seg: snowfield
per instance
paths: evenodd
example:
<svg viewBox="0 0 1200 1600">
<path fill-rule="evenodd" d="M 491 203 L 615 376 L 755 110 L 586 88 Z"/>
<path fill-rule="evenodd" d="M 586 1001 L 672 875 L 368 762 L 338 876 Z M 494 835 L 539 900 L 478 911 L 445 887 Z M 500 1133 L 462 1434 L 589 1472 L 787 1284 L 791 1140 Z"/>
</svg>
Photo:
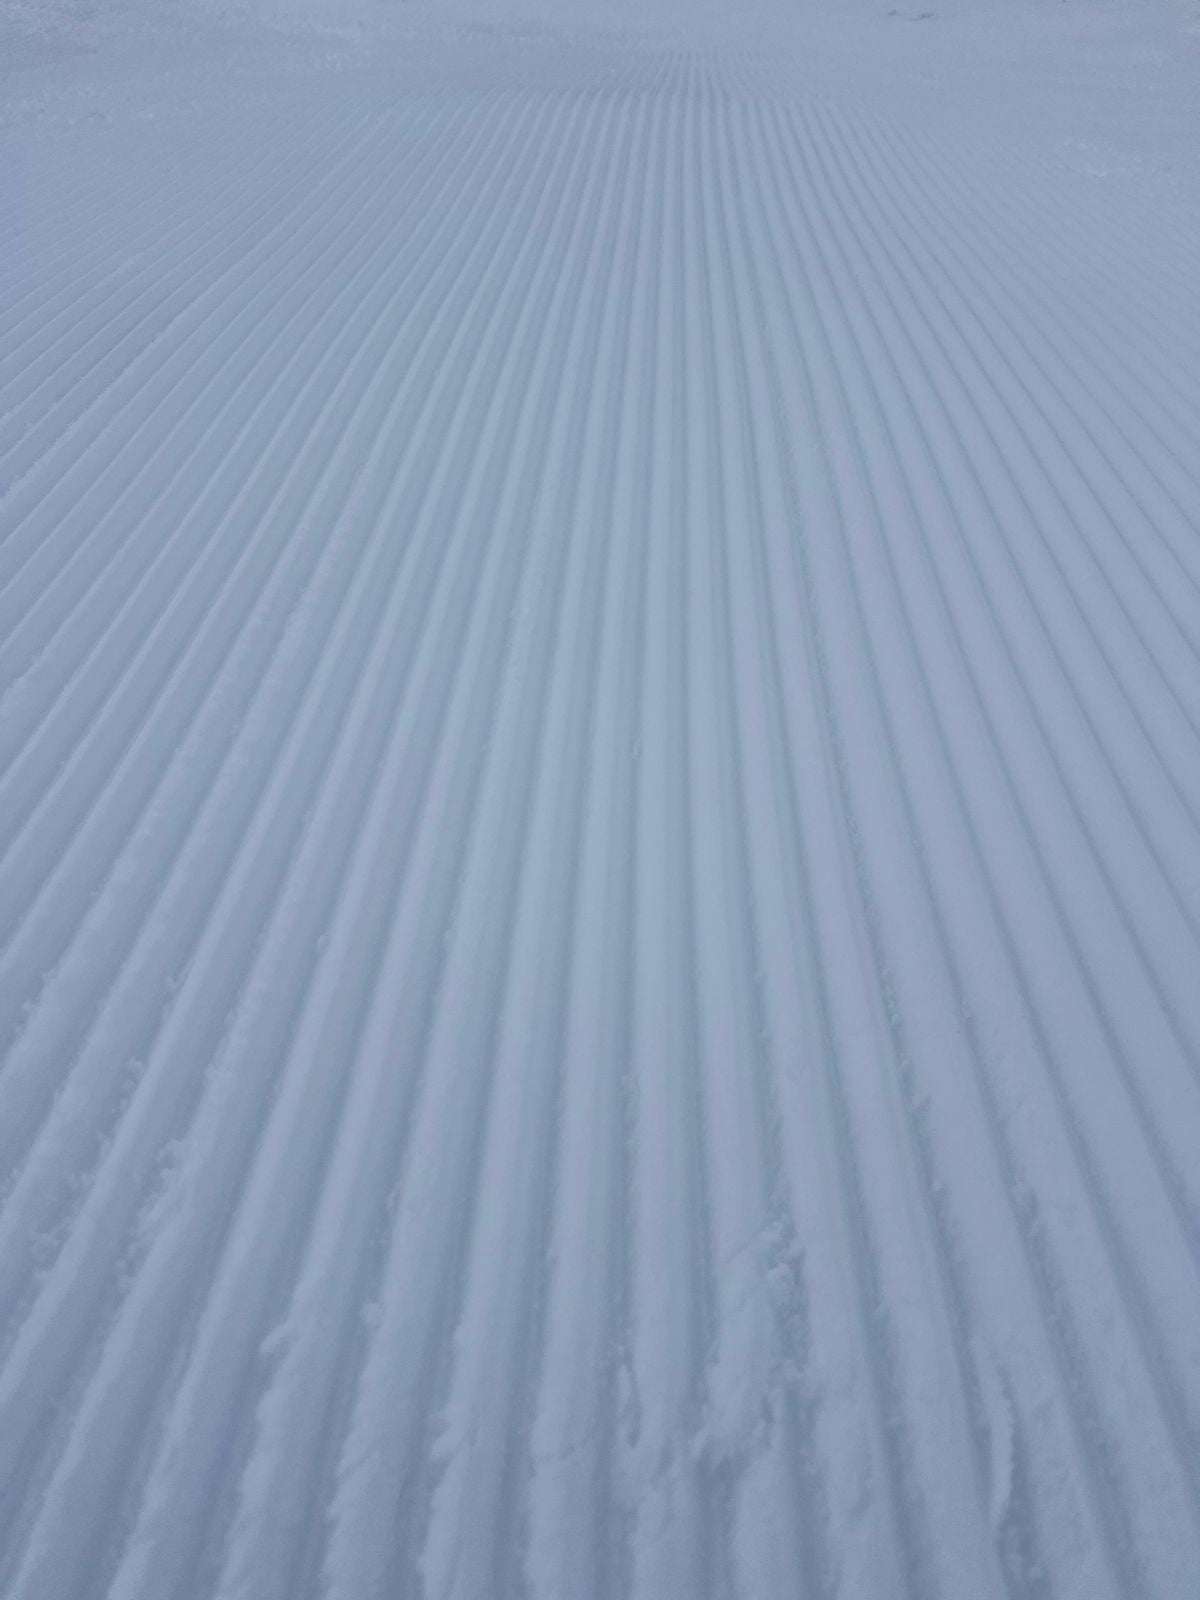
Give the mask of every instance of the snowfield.
<svg viewBox="0 0 1200 1600">
<path fill-rule="evenodd" d="M 542 9 L 112 6 L 88 13 L 7 1 L 0 15 L 0 1595 L 25 1600 L 1185 1600 L 1200 1595 L 1200 30 L 1184 9 L 1083 4 L 778 10 Z"/>
</svg>

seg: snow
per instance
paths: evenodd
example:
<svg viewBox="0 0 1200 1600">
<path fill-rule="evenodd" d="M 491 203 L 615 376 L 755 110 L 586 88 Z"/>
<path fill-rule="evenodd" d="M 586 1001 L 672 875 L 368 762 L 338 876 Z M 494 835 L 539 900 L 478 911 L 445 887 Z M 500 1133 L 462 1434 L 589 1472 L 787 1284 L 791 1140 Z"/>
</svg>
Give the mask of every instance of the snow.
<svg viewBox="0 0 1200 1600">
<path fill-rule="evenodd" d="M 1179 3 L 704 0 L 169 0 L 8 0 L 0 14 L 0 1593 L 15 1600 L 372 1600 L 734 1600 L 1178 1600 L 1200 1589 L 1200 18 Z"/>
</svg>

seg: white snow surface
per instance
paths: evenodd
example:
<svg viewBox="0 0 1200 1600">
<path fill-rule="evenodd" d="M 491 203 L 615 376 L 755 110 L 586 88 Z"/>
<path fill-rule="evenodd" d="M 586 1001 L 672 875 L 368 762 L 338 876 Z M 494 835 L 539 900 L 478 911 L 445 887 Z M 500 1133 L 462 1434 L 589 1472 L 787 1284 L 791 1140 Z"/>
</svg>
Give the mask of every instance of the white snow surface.
<svg viewBox="0 0 1200 1600">
<path fill-rule="evenodd" d="M 700 0 L 211 2 L 0 3 L 0 1595 L 22 1600 L 1191 1600 L 1200 1594 L 1200 14 L 1193 3 Z"/>
</svg>

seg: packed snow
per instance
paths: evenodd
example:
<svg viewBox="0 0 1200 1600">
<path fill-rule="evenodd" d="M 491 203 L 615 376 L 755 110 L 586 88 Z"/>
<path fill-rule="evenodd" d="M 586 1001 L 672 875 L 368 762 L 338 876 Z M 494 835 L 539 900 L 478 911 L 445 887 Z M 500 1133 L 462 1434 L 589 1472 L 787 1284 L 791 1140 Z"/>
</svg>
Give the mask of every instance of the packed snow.
<svg viewBox="0 0 1200 1600">
<path fill-rule="evenodd" d="M 0 1595 L 21 1600 L 1178 1600 L 1200 1596 L 1200 9 L 1187 0 L 250 0 L 0 0 Z"/>
</svg>

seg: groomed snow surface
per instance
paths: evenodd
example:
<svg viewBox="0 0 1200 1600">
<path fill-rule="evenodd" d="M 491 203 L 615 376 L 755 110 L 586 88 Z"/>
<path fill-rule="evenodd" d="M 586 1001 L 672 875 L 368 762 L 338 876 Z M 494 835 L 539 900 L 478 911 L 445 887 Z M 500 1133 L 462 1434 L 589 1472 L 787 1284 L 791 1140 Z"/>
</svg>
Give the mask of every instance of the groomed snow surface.
<svg viewBox="0 0 1200 1600">
<path fill-rule="evenodd" d="M 883 6 L 733 30 L 452 23 L 434 9 L 398 17 L 8 10 L 0 115 L 0 1588 L 7 1600 L 1192 1600 L 1200 1594 L 1200 186 L 1196 35 L 1166 16 L 1151 36 L 1117 12 L 1014 10 L 958 20 Z"/>
</svg>

